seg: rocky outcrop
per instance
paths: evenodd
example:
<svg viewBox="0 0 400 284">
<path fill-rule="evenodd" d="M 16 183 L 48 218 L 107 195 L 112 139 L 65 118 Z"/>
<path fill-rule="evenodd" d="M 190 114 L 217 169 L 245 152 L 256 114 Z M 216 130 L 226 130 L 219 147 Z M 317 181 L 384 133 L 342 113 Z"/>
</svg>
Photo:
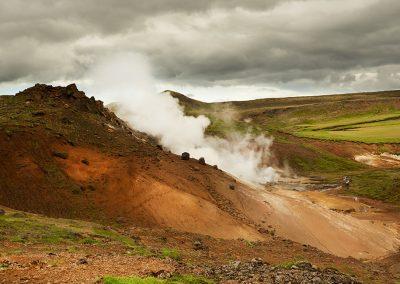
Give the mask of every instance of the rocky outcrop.
<svg viewBox="0 0 400 284">
<path fill-rule="evenodd" d="M 101 100 L 97 100 L 93 97 L 87 97 L 84 92 L 79 90 L 75 84 L 71 84 L 65 87 L 42 84 L 35 84 L 34 86 L 26 89 L 16 94 L 16 97 L 24 98 L 27 105 L 33 102 L 38 103 L 50 102 L 55 108 L 59 103 L 63 103 L 63 107 L 67 108 L 72 105 L 81 111 L 84 111 L 100 115 L 106 118 L 113 125 L 133 132 L 131 128 L 126 123 L 120 119 L 111 111 L 107 108 Z M 70 119 L 67 117 L 63 117 L 63 123 L 70 123 Z M 44 111 L 39 111 L 37 115 L 44 115 Z"/>
<path fill-rule="evenodd" d="M 355 278 L 342 273 L 333 268 L 320 269 L 307 262 L 301 262 L 290 264 L 286 264 L 279 266 L 273 266 L 265 262 L 258 258 L 255 258 L 247 262 L 235 261 L 229 264 L 216 268 L 209 268 L 206 275 L 223 283 L 229 281 L 229 283 L 312 283 L 345 283 L 350 284 L 361 283 Z"/>
</svg>

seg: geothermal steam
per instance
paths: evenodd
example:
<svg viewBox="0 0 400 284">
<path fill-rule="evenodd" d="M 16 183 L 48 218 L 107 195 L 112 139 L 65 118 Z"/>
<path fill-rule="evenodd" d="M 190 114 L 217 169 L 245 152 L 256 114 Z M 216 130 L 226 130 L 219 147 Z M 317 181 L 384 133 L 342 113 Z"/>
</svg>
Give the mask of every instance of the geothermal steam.
<svg viewBox="0 0 400 284">
<path fill-rule="evenodd" d="M 205 136 L 205 130 L 210 123 L 209 119 L 204 116 L 193 117 L 185 115 L 177 99 L 165 93 L 159 93 L 156 89 L 156 83 L 152 75 L 149 65 L 144 57 L 134 54 L 121 54 L 99 61 L 89 72 L 90 85 L 88 88 L 91 95 L 100 96 L 103 100 L 117 102 L 116 114 L 127 121 L 133 128 L 156 137 L 164 147 L 177 154 L 187 151 L 195 158 L 204 157 L 207 163 L 216 165 L 227 172 L 243 180 L 254 183 L 262 183 L 269 182 L 275 179 L 277 175 L 272 167 L 262 166 L 269 155 L 269 148 L 272 144 L 272 140 L 263 136 L 253 137 L 249 134 L 245 135 L 234 133 L 227 139 Z"/>
</svg>

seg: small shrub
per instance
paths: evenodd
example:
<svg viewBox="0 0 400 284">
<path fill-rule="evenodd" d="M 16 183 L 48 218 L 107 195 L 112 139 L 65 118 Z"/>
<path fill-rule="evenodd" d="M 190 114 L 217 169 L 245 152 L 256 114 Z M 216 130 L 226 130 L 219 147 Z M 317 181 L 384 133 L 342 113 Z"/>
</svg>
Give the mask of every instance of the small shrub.
<svg viewBox="0 0 400 284">
<path fill-rule="evenodd" d="M 245 243 L 247 247 L 254 248 L 256 245 L 256 243 L 248 240 L 244 240 L 244 244 Z"/>
<path fill-rule="evenodd" d="M 25 243 L 27 240 L 22 236 L 18 236 L 20 235 L 11 237 L 10 241 L 11 240 L 13 242 L 21 243 Z"/>
<path fill-rule="evenodd" d="M 150 256 L 154 254 L 152 252 L 148 250 L 148 248 L 135 242 L 131 237 L 125 236 L 113 231 L 96 228 L 93 229 L 93 230 L 96 237 L 101 237 L 113 240 L 119 242 L 123 244 L 132 251 L 133 254 L 145 256 Z"/>
<path fill-rule="evenodd" d="M 1 263 L 0 264 L 0 271 L 3 270 L 5 270 L 9 268 L 10 264 L 11 263 L 5 262 Z"/>
<path fill-rule="evenodd" d="M 161 251 L 162 256 L 163 258 L 168 257 L 175 260 L 179 261 L 181 259 L 181 255 L 179 251 L 177 249 L 171 248 L 163 248 Z"/>
<path fill-rule="evenodd" d="M 104 283 L 107 284 L 150 284 L 165 283 L 165 281 L 164 280 L 160 280 L 153 277 L 144 278 L 136 277 L 117 277 L 107 276 L 103 278 Z"/>
<path fill-rule="evenodd" d="M 96 240 L 96 239 L 88 237 L 87 237 L 83 239 L 82 242 L 84 244 L 97 244 L 100 242 Z"/>
</svg>

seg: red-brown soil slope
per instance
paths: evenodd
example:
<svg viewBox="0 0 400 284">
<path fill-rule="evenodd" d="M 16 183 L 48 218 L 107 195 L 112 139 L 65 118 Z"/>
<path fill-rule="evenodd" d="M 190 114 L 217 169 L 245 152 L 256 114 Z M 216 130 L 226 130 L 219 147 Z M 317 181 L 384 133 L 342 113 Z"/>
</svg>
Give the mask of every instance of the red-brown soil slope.
<svg viewBox="0 0 400 284">
<path fill-rule="evenodd" d="M 80 218 L 112 223 L 134 224 L 144 226 L 170 227 L 184 231 L 205 234 L 221 238 L 242 238 L 257 240 L 264 238 L 255 229 L 221 207 L 213 190 L 218 185 L 227 190 L 232 179 L 222 172 L 207 165 L 200 165 L 196 160 L 182 161 L 180 157 L 162 150 L 145 135 L 131 130 L 112 113 L 102 106 L 101 102 L 88 98 L 73 85 L 63 88 L 38 85 L 12 97 L 3 97 L 1 101 L 0 156 L 0 204 L 17 209 L 45 214 L 51 216 Z"/>
</svg>

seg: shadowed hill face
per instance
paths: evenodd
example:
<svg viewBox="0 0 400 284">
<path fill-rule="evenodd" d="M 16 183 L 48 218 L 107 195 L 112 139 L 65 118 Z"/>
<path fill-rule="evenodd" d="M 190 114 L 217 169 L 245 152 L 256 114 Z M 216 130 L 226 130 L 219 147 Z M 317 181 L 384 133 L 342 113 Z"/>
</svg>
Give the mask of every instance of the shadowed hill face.
<svg viewBox="0 0 400 284">
<path fill-rule="evenodd" d="M 171 227 L 179 230 L 205 234 L 222 238 L 245 238 L 253 240 L 262 239 L 261 235 L 244 221 L 232 216 L 228 211 L 233 209 L 222 208 L 215 200 L 212 190 L 217 187 L 223 187 L 227 190 L 232 178 L 208 165 L 200 165 L 196 160 L 182 161 L 180 157 L 161 150 L 151 137 L 131 129 L 98 101 L 93 98 L 88 98 L 73 85 L 65 87 L 54 87 L 43 85 L 37 85 L 13 96 L 0 97 L 0 150 L 1 154 L 0 181 L 0 203 L 12 208 L 46 214 L 51 216 L 89 219 L 109 223 L 133 224 L 147 226 Z"/>
</svg>

